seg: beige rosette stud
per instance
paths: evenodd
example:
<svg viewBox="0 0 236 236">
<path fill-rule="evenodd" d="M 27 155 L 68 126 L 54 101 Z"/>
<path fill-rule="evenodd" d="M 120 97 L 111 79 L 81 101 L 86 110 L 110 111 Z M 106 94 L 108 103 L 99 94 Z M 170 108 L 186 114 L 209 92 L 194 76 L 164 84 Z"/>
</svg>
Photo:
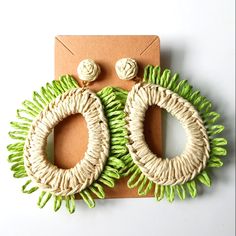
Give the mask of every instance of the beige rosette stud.
<svg viewBox="0 0 236 236">
<path fill-rule="evenodd" d="M 119 78 L 123 80 L 129 80 L 134 79 L 137 75 L 138 71 L 138 67 L 137 63 L 134 59 L 128 58 L 123 58 L 117 61 L 115 66 L 116 72 Z"/>
<path fill-rule="evenodd" d="M 96 62 L 91 59 L 86 59 L 81 61 L 77 69 L 77 72 L 80 79 L 87 82 L 91 82 L 95 80 L 96 80 L 99 75 L 101 70 L 100 69 L 99 65 L 95 63 Z"/>
</svg>

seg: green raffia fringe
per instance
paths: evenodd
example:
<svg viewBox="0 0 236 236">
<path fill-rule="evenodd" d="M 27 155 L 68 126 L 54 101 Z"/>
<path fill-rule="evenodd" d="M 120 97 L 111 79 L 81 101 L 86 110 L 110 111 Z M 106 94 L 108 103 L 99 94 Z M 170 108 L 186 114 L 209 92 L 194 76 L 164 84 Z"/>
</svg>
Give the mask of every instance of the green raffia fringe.
<svg viewBox="0 0 236 236">
<path fill-rule="evenodd" d="M 227 155 L 227 150 L 223 147 L 228 144 L 226 139 L 221 137 L 216 137 L 224 130 L 224 126 L 216 123 L 220 116 L 216 111 L 212 111 L 212 104 L 206 97 L 202 96 L 198 90 L 194 90 L 187 80 L 180 80 L 179 75 L 177 74 L 171 75 L 171 70 L 166 69 L 162 72 L 159 66 L 156 67 L 149 65 L 145 68 L 143 81 L 148 83 L 157 84 L 170 90 L 176 93 L 190 102 L 198 111 L 205 124 L 209 138 L 210 146 L 210 157 L 208 161 L 206 169 L 201 172 L 195 179 L 184 184 L 172 186 L 165 186 L 156 184 L 151 181 L 145 176 L 142 173 L 138 166 L 133 162 L 131 157 L 129 154 L 120 159 L 125 163 L 125 167 L 120 170 L 120 173 L 124 176 L 130 176 L 127 184 L 129 188 L 138 187 L 138 194 L 144 196 L 154 189 L 154 196 L 158 201 L 166 197 L 169 202 L 173 202 L 176 195 L 182 200 L 186 199 L 187 192 L 193 199 L 197 194 L 197 181 L 209 187 L 211 184 L 211 180 L 208 173 L 208 168 L 215 168 L 220 167 L 224 164 L 219 157 Z"/>
<path fill-rule="evenodd" d="M 103 185 L 113 188 L 115 184 L 115 180 L 120 178 L 120 174 L 118 170 L 124 167 L 124 164 L 121 159 L 122 156 L 128 152 L 125 146 L 126 141 L 124 137 L 126 131 L 124 127 L 124 120 L 125 114 L 123 110 L 125 102 L 127 96 L 127 92 L 117 88 L 107 87 L 98 92 L 97 94 L 100 98 L 105 109 L 105 114 L 109 123 L 109 127 L 111 138 L 110 154 L 107 160 L 106 166 L 97 181 L 79 193 L 81 197 L 91 209 L 95 206 L 94 196 L 101 199 L 105 197 L 104 189 Z M 79 87 L 76 81 L 70 75 L 63 75 L 58 81 L 54 81 L 51 83 L 47 83 L 45 87 L 42 87 L 40 92 L 33 92 L 33 97 L 32 101 L 25 100 L 22 104 L 24 108 L 17 110 L 17 115 L 18 121 L 10 123 L 14 131 L 9 132 L 9 136 L 16 141 L 16 142 L 7 146 L 7 148 L 10 153 L 7 160 L 12 164 L 11 168 L 14 177 L 19 178 L 28 177 L 24 167 L 24 160 L 23 156 L 25 139 L 26 138 L 32 122 L 39 113 L 43 110 L 45 106 L 58 96 L 68 90 Z M 52 197 L 54 198 L 54 209 L 55 211 L 59 210 L 63 202 L 70 213 L 75 212 L 75 196 L 73 195 L 65 197 L 61 196 L 55 196 L 48 192 L 42 191 L 40 195 L 37 203 L 40 208 L 43 208 Z M 28 179 L 22 187 L 22 192 L 29 194 L 35 192 L 39 188 L 31 184 L 33 183 Z"/>
</svg>

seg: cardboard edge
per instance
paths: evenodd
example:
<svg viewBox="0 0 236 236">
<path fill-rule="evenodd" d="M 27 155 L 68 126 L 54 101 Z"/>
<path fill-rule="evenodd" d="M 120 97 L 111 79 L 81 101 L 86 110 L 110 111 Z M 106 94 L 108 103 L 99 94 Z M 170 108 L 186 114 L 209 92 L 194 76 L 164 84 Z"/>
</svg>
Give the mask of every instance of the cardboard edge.
<svg viewBox="0 0 236 236">
<path fill-rule="evenodd" d="M 153 35 L 154 38 L 149 42 L 147 42 L 147 46 L 140 52 L 140 56 L 144 55 L 144 54 L 150 50 L 150 48 L 152 48 L 156 43 L 160 48 L 160 39 L 158 35 Z"/>
</svg>

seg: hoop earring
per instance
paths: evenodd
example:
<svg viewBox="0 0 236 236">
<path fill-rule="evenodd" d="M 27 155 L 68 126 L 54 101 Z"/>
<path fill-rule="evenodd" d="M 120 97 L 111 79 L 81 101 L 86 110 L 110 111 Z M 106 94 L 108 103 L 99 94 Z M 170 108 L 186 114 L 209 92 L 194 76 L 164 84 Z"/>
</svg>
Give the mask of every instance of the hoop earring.
<svg viewBox="0 0 236 236">
<path fill-rule="evenodd" d="M 110 147 L 110 140 L 109 129 L 100 98 L 94 93 L 87 88 L 88 84 L 96 79 L 100 72 L 99 66 L 93 60 L 83 60 L 78 67 L 78 73 L 80 78 L 84 81 L 82 89 L 71 76 L 67 75 L 60 77 L 59 81 L 54 81 L 41 88 L 41 93 L 34 92 L 32 101 L 27 100 L 23 102 L 24 109 L 17 110 L 18 122 L 10 122 L 15 131 L 9 132 L 10 137 L 17 140 L 19 142 L 11 144 L 7 147 L 10 153 L 8 158 L 9 162 L 13 163 L 11 169 L 14 173 L 14 177 L 19 178 L 28 177 L 27 182 L 22 187 L 23 193 L 32 193 L 38 189 L 42 191 L 39 197 L 38 204 L 40 208 L 44 207 L 50 198 L 54 195 L 54 210 L 56 211 L 61 207 L 62 201 L 65 201 L 67 208 L 71 214 L 75 211 L 75 194 L 78 193 L 83 199 L 89 207 L 94 207 L 95 203 L 92 196 L 93 193 L 99 198 L 104 198 L 105 194 L 102 184 L 106 185 L 110 187 L 114 187 L 114 180 L 120 177 L 117 170 L 124 163 L 109 155 Z M 45 148 L 47 143 L 47 137 L 55 126 L 63 119 L 75 113 L 81 113 L 85 118 L 89 132 L 88 148 L 83 158 L 75 167 L 68 169 L 61 169 L 52 164 L 47 160 Z M 105 92 L 100 92 L 100 97 L 106 98 Z"/>
<path fill-rule="evenodd" d="M 171 74 L 170 70 L 166 70 L 161 74 L 160 67 L 146 66 L 144 73 L 144 79 L 133 86 L 127 97 L 125 108 L 126 115 L 127 141 L 126 145 L 129 151 L 130 157 L 126 157 L 124 161 L 126 165 L 121 172 L 125 176 L 131 175 L 127 183 L 130 188 L 138 187 L 138 194 L 145 195 L 153 190 L 153 185 L 155 185 L 154 194 L 157 200 L 161 200 L 166 196 L 168 201 L 172 202 L 177 194 L 181 200 L 185 199 L 187 191 L 194 198 L 197 194 L 197 187 L 196 182 L 198 181 L 209 187 L 211 185 L 211 181 L 207 171 L 208 167 L 221 167 L 223 164 L 219 157 L 227 154 L 226 149 L 221 146 L 227 145 L 227 139 L 215 137 L 225 129 L 222 125 L 214 125 L 219 118 L 219 114 L 211 110 L 211 102 L 201 95 L 199 91 L 194 91 L 187 81 L 180 81 L 176 73 L 171 79 Z M 182 154 L 171 159 L 164 159 L 155 155 L 149 148 L 146 143 L 143 131 L 143 122 L 145 118 L 145 113 L 150 105 L 156 105 L 164 109 L 179 120 L 186 131 L 188 138 L 187 146 Z"/>
</svg>

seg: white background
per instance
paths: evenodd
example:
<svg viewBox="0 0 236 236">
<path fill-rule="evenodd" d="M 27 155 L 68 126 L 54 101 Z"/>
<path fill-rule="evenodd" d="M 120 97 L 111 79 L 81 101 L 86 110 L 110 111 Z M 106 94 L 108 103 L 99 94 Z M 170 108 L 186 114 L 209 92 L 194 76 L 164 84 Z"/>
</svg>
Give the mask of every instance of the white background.
<svg viewBox="0 0 236 236">
<path fill-rule="evenodd" d="M 162 236 L 177 235 L 230 236 L 234 235 L 235 207 L 235 177 L 234 155 L 235 129 L 234 125 L 235 117 L 235 85 L 234 62 L 235 58 L 234 37 L 234 0 L 208 0 L 136 1 L 121 0 L 117 1 L 78 1 L 52 1 L 0 0 L 0 141 L 0 235 L 87 235 L 137 235 Z M 32 91 L 37 89 L 46 82 L 53 79 L 54 36 L 58 34 L 156 34 L 160 36 L 161 42 L 161 63 L 163 67 L 169 67 L 188 79 L 216 104 L 216 110 L 222 114 L 222 121 L 226 127 L 225 135 L 229 140 L 229 154 L 223 168 L 214 170 L 212 189 L 204 188 L 202 193 L 195 200 L 189 199 L 182 202 L 178 200 L 171 204 L 164 200 L 158 204 L 154 199 L 124 199 L 97 201 L 96 209 L 89 209 L 81 202 L 77 202 L 76 214 L 68 215 L 64 208 L 57 213 L 52 212 L 52 201 L 42 210 L 36 207 L 37 193 L 30 196 L 22 194 L 20 190 L 21 182 L 13 178 L 6 160 L 7 154 L 5 146 L 9 143 L 8 133 L 9 127 L 9 121 L 14 120 L 15 111 L 23 100 L 30 97 Z M 182 149 L 185 141 L 185 135 L 177 123 L 167 118 L 167 154 L 175 154 Z"/>
</svg>

